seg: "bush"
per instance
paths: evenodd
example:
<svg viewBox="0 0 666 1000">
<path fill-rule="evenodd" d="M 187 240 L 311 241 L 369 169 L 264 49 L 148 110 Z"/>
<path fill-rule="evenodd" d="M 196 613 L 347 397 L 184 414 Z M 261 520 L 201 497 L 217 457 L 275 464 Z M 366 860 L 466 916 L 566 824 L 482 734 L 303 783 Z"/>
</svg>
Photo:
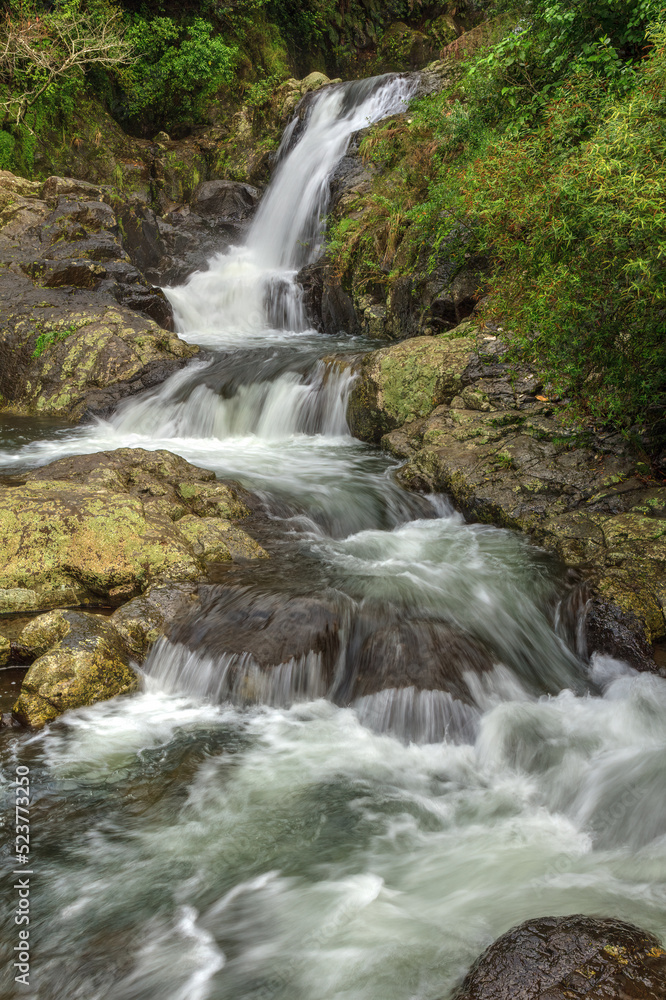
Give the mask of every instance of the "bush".
<svg viewBox="0 0 666 1000">
<path fill-rule="evenodd" d="M 170 17 L 156 17 L 149 20 L 135 16 L 126 35 L 140 59 L 121 78 L 124 91 L 123 112 L 126 119 L 142 131 L 155 131 L 161 127 L 170 128 L 184 122 L 190 123 L 201 119 L 207 101 L 221 85 L 231 79 L 238 49 L 213 34 L 212 24 L 197 16 L 189 24 L 179 25 Z"/>
</svg>

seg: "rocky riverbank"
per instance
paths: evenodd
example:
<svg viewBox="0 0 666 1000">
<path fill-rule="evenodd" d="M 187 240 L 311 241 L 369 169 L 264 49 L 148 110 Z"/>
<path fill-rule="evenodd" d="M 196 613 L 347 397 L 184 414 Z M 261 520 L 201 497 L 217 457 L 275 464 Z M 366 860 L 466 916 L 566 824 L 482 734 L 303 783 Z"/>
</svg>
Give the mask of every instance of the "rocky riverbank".
<svg viewBox="0 0 666 1000">
<path fill-rule="evenodd" d="M 405 462 L 398 477 L 410 489 L 448 494 L 467 518 L 525 532 L 537 544 L 555 552 L 565 565 L 579 573 L 587 623 L 587 653 L 599 651 L 625 659 L 637 668 L 654 668 L 651 646 L 666 639 L 663 606 L 666 595 L 666 489 L 652 478 L 629 444 L 620 434 L 577 433 L 566 424 L 563 401 L 548 397 L 548 391 L 535 375 L 508 362 L 500 330 L 487 328 L 481 320 L 468 320 L 446 334 L 411 339 L 366 355 L 357 363 L 358 377 L 348 404 L 351 429 L 363 440 L 374 441 Z"/>
</svg>

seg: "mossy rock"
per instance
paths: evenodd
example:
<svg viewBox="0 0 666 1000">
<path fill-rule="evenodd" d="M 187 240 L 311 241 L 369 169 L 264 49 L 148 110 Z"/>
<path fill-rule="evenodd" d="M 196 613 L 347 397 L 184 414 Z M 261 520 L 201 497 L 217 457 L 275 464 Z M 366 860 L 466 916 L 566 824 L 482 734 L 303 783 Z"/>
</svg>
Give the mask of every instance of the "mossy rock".
<svg viewBox="0 0 666 1000">
<path fill-rule="evenodd" d="M 88 412 L 106 412 L 124 397 L 168 376 L 198 352 L 198 348 L 187 344 L 155 323 L 121 307 L 103 306 L 64 310 L 55 299 L 50 309 L 49 290 L 39 289 L 43 299 L 41 307 L 5 317 L 5 328 L 0 330 L 0 363 L 3 369 L 0 378 L 1 410 L 18 415 L 41 414 L 78 420 Z"/>
<path fill-rule="evenodd" d="M 348 417 L 354 434 L 363 440 L 377 442 L 387 432 L 408 422 L 428 415 L 440 404 L 451 401 L 461 390 L 463 376 L 475 347 L 475 341 L 471 336 L 454 338 L 440 336 L 413 338 L 402 343 L 365 355 L 360 364 L 359 376 L 352 390 L 349 404 Z"/>
<path fill-rule="evenodd" d="M 249 513 L 240 491 L 216 481 L 213 473 L 198 468 L 165 451 L 147 452 L 140 449 L 121 449 L 115 452 L 64 459 L 31 473 L 24 485 L 0 487 L 0 612 L 31 611 L 70 605 L 118 604 L 140 594 L 156 582 L 193 582 L 207 579 L 209 563 L 266 558 L 267 553 L 229 517 L 242 518 Z"/>
<path fill-rule="evenodd" d="M 34 643 L 34 649 L 41 651 L 46 644 L 49 648 L 33 663 L 24 679 L 19 697 L 13 709 L 14 716 L 24 725 L 39 727 L 53 720 L 65 711 L 89 705 L 133 691 L 138 687 L 138 677 L 130 666 L 127 651 L 114 627 L 99 616 L 69 611 L 56 611 L 38 618 L 21 634 L 20 644 Z"/>
<path fill-rule="evenodd" d="M 196 585 L 180 584 L 153 585 L 145 594 L 130 601 L 116 610 L 109 620 L 121 638 L 133 661 L 142 663 L 156 640 L 169 629 L 191 608 L 198 598 L 198 589 Z"/>
</svg>

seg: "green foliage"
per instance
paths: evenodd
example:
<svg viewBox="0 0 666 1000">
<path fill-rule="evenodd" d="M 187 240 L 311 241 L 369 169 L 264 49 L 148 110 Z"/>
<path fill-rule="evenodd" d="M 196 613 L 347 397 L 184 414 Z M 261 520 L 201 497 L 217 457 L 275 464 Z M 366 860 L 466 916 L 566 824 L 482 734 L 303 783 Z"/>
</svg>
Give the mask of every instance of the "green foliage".
<svg viewBox="0 0 666 1000">
<path fill-rule="evenodd" d="M 360 148 L 378 167 L 373 191 L 350 209 L 354 216 L 334 224 L 329 259 L 345 283 L 357 290 L 387 288 L 444 263 L 455 266 L 471 253 L 493 260 L 488 317 L 500 320 L 510 335 L 515 358 L 527 356 L 555 393 L 569 400 L 572 418 L 628 429 L 642 422 L 659 448 L 666 404 L 666 17 L 661 13 L 651 28 L 645 22 L 658 9 L 653 3 L 520 4 L 522 12 L 533 17 L 530 29 L 509 34 L 462 66 L 462 82 L 412 104 L 408 118 L 373 127 Z"/>
<path fill-rule="evenodd" d="M 5 163 L 12 169 L 27 173 L 32 172 L 35 150 L 40 137 L 50 131 L 66 128 L 84 91 L 86 80 L 85 74 L 94 67 L 117 67 L 131 60 L 129 47 L 124 40 L 121 21 L 117 9 L 107 0 L 60 0 L 47 4 L 34 0 L 11 0 L 0 24 L 0 111 L 3 134 L 10 138 L 1 140 Z"/>
<path fill-rule="evenodd" d="M 51 346 L 56 343 L 64 340 L 77 331 L 75 327 L 68 327 L 57 330 L 50 330 L 40 334 L 37 339 L 34 350 L 32 354 L 32 358 L 38 358 Z"/>
<path fill-rule="evenodd" d="M 465 173 L 462 183 L 468 209 L 480 222 L 478 238 L 493 249 L 496 264 L 495 309 L 510 318 L 522 346 L 561 393 L 577 401 L 578 407 L 596 419 L 619 424 L 643 417 L 666 403 L 666 139 L 664 87 L 666 83 L 666 29 L 660 28 L 651 35 L 655 49 L 639 70 L 633 89 L 623 96 L 591 103 L 590 76 L 573 74 L 545 107 L 543 125 L 527 137 L 498 139 Z M 579 145 L 567 145 L 567 134 L 577 137 L 583 117 L 591 134 Z"/>
<path fill-rule="evenodd" d="M 424 0 L 338 0 L 267 0 L 265 10 L 268 17 L 277 25 L 303 69 L 312 69 L 314 53 L 320 53 L 322 64 L 337 68 L 345 66 L 357 52 L 359 47 L 377 41 L 384 28 L 394 21 L 411 19 L 427 6 Z"/>
<path fill-rule="evenodd" d="M 219 87 L 230 80 L 238 52 L 237 46 L 226 44 L 222 37 L 214 35 L 212 24 L 197 16 L 187 25 L 179 25 L 170 17 L 154 17 L 150 21 L 135 15 L 127 35 L 139 57 L 138 62 L 121 77 L 125 93 L 124 112 L 128 119 L 144 126 L 162 126 L 168 128 L 181 123 L 200 119 L 206 102 Z"/>
<path fill-rule="evenodd" d="M 606 87 L 618 93 L 625 92 L 633 86 L 633 67 L 645 54 L 646 34 L 651 23 L 658 21 L 664 10 L 664 0 L 581 0 L 574 4 L 560 0 L 543 3 L 539 0 L 500 0 L 495 7 L 509 16 L 514 25 L 498 43 L 472 60 L 467 70 L 466 90 L 473 101 L 483 100 L 492 105 L 495 118 L 508 117 L 511 128 L 516 132 L 531 123 L 562 82 L 570 75 L 591 73 L 605 81 Z"/>
<path fill-rule="evenodd" d="M 11 170 L 14 164 L 15 139 L 13 135 L 6 131 L 0 131 L 0 169 Z"/>
</svg>

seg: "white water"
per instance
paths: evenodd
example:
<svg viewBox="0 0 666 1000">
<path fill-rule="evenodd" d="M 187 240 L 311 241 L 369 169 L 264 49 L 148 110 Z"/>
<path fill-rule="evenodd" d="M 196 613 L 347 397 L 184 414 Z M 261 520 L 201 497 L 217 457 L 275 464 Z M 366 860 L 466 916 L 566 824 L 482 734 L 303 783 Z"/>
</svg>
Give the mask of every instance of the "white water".
<svg viewBox="0 0 666 1000">
<path fill-rule="evenodd" d="M 552 630 L 557 588 L 550 565 L 509 532 L 467 524 L 441 500 L 420 504 L 393 484 L 389 460 L 350 438 L 344 418 L 349 376 L 325 373 L 319 358 L 349 346 L 306 331 L 294 274 L 320 241 L 327 179 L 355 128 L 401 108 L 409 83 L 389 81 L 321 93 L 297 145 L 283 152 L 282 164 L 243 249 L 233 249 L 170 294 L 183 335 L 219 353 L 180 372 L 157 391 L 124 405 L 111 419 L 0 453 L 4 467 L 14 470 L 74 453 L 129 446 L 167 449 L 282 500 L 290 513 L 280 528 L 298 559 L 263 581 L 278 594 L 309 593 L 307 572 L 350 610 L 345 626 L 351 636 L 354 613 L 371 620 L 449 626 L 492 649 L 492 670 L 465 673 L 459 693 L 389 686 L 340 707 L 331 703 L 320 657 L 311 654 L 266 673 L 248 655 L 222 656 L 161 642 L 148 661 L 142 694 L 71 713 L 39 735 L 7 733 L 1 746 L 4 786 L 20 760 L 32 769 L 34 850 L 32 997 L 49 1000 L 444 1000 L 478 953 L 506 928 L 531 916 L 579 912 L 617 916 L 666 936 L 666 682 L 599 657 L 587 669 Z M 336 678 L 353 666 L 353 642 L 337 660 Z M 11 952 L 15 932 L 12 924 L 2 943 Z M 9 980 L 2 995 L 21 996 Z"/>
</svg>

